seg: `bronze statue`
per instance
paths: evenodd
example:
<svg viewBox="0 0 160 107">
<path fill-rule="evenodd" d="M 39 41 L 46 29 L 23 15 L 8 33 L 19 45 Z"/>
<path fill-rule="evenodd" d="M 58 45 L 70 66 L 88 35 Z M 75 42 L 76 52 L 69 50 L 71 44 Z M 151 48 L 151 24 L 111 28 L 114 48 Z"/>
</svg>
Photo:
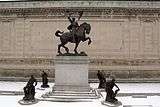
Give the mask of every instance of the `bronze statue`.
<svg viewBox="0 0 160 107">
<path fill-rule="evenodd" d="M 43 71 L 42 74 L 42 83 L 41 87 L 44 88 L 48 88 L 49 87 L 48 82 L 48 78 L 46 77 L 48 77 L 47 73 Z"/>
<path fill-rule="evenodd" d="M 70 14 L 68 18 L 70 23 L 72 23 L 66 28 L 70 31 L 72 38 L 73 36 L 73 39 L 74 43 L 77 39 L 77 37 L 76 32 L 79 27 L 78 21 L 79 21 L 83 13 L 83 11 L 81 12 L 79 12 L 79 17 L 77 21 L 75 18 L 76 17 L 71 17 Z"/>
<path fill-rule="evenodd" d="M 99 69 L 97 75 L 97 76 L 99 80 L 99 84 L 98 88 L 105 88 L 106 80 L 105 76 Z"/>
<path fill-rule="evenodd" d="M 75 43 L 75 47 L 74 50 L 75 54 L 78 54 L 77 49 L 78 46 L 81 41 L 83 42 L 87 40 L 89 40 L 88 42 L 88 46 L 91 42 L 91 41 L 90 37 L 86 37 L 86 34 L 89 34 L 91 29 L 91 28 L 90 24 L 89 24 L 85 22 L 83 23 L 79 26 L 77 21 L 76 22 L 75 18 L 68 17 L 68 18 L 71 23 L 72 24 L 68 26 L 68 30 L 69 28 L 70 32 L 62 32 L 59 30 L 56 31 L 55 36 L 60 37 L 60 39 L 61 43 L 58 46 L 58 53 L 61 55 L 62 54 L 60 50 L 61 46 L 62 47 L 65 49 L 66 53 L 69 53 L 69 49 L 65 46 L 68 42 L 73 43 Z M 82 12 L 81 11 L 79 19 L 78 20 L 79 20 L 82 15 L 84 13 Z"/>
<path fill-rule="evenodd" d="M 35 86 L 37 85 L 37 81 L 32 74 L 31 77 L 28 82 L 26 86 L 24 88 L 24 92 L 25 96 L 23 98 L 24 101 L 34 101 L 35 100 L 34 95 L 35 97 Z M 34 83 L 35 83 L 35 84 L 34 85 Z"/>
<path fill-rule="evenodd" d="M 117 102 L 118 100 L 115 98 L 117 94 L 120 89 L 119 88 L 115 83 L 115 79 L 114 78 L 110 81 L 106 82 L 106 88 L 105 88 L 107 95 L 106 93 L 106 97 L 105 101 L 107 101 L 113 103 Z M 112 90 L 114 86 L 118 89 L 116 90 L 115 91 L 115 92 Z"/>
</svg>

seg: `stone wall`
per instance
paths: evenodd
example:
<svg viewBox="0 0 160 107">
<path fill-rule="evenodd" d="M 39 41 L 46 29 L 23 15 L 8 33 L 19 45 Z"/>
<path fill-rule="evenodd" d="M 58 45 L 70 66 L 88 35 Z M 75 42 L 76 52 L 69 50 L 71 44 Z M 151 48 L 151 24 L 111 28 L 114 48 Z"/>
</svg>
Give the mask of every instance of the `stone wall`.
<svg viewBox="0 0 160 107">
<path fill-rule="evenodd" d="M 128 79 L 135 78 L 160 78 L 160 60 L 159 62 L 160 54 L 160 24 L 159 19 L 160 11 L 160 2 L 122 1 L 103 1 L 99 3 L 95 1 L 90 2 L 84 1 L 73 2 L 65 1 L 58 2 L 54 1 L 50 1 L 48 2 L 4 2 L 0 3 L 0 64 L 0 76 L 26 76 L 33 73 L 31 72 L 33 71 L 37 72 L 38 76 L 40 71 L 44 69 L 54 72 L 54 65 L 53 61 L 57 53 L 57 46 L 59 42 L 59 38 L 55 37 L 54 32 L 59 29 L 66 32 L 69 24 L 67 17 L 68 11 L 74 13 L 73 16 L 78 17 L 78 11 L 85 11 L 79 23 L 80 24 L 84 22 L 91 24 L 91 32 L 88 36 L 92 38 L 92 44 L 88 47 L 86 42 L 80 44 L 79 51 L 85 51 L 89 55 L 90 59 L 90 78 L 96 78 L 96 71 L 101 70 L 114 75 L 118 78 L 124 78 Z M 73 49 L 73 44 L 66 44 L 71 49 Z M 51 75 L 55 75 L 52 72 Z"/>
<path fill-rule="evenodd" d="M 90 57 L 99 58 L 111 59 L 112 58 L 124 59 L 128 58 L 135 59 L 133 58 L 140 59 L 155 59 L 159 58 L 160 53 L 159 52 L 159 21 L 150 19 L 146 19 L 143 21 L 136 19 L 117 19 L 101 18 L 101 19 L 97 17 L 96 19 L 89 18 L 87 19 L 83 19 L 78 23 L 86 22 L 91 24 L 92 29 L 89 35 L 92 39 L 93 42 L 88 48 L 87 43 L 81 43 L 79 50 L 83 50 L 87 52 Z M 54 34 L 58 29 L 62 31 L 67 31 L 67 27 L 69 24 L 68 20 L 64 18 L 59 19 L 55 19 L 45 18 L 46 19 L 38 18 L 31 19 L 27 18 L 16 18 L 15 20 L 5 21 L 2 20 L 0 23 L 0 27 L 1 31 L 0 32 L 1 36 L 0 49 L 0 58 L 34 58 L 39 57 L 53 58 L 57 53 L 57 46 L 60 41 Z M 73 44 L 67 44 L 72 50 Z"/>
</svg>

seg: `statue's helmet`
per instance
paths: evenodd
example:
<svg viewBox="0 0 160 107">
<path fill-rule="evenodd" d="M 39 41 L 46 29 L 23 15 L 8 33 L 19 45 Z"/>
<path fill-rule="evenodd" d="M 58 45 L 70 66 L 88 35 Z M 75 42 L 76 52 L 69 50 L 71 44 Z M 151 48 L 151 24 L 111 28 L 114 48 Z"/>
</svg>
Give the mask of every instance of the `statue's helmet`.
<svg viewBox="0 0 160 107">
<path fill-rule="evenodd" d="M 112 78 L 112 81 L 115 82 L 115 78 Z"/>
<path fill-rule="evenodd" d="M 72 21 L 75 21 L 75 18 L 73 16 Z"/>
</svg>

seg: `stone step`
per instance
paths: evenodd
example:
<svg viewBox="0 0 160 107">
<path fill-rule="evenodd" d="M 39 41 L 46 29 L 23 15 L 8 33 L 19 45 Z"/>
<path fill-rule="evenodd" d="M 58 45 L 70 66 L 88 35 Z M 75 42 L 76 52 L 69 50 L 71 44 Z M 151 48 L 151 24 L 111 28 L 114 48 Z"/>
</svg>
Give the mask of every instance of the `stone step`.
<svg viewBox="0 0 160 107">
<path fill-rule="evenodd" d="M 61 93 L 68 94 L 95 94 L 95 91 L 84 92 L 80 92 L 70 91 L 55 91 L 52 93 L 57 94 Z"/>
<path fill-rule="evenodd" d="M 81 92 L 67 91 L 62 91 L 50 92 L 42 95 L 42 98 L 50 100 L 53 99 L 53 100 L 56 99 L 95 99 L 99 98 L 99 96 L 96 90 L 92 90 L 89 92 Z"/>
<path fill-rule="evenodd" d="M 61 95 L 57 96 L 45 96 L 47 97 L 43 96 L 41 96 L 45 99 L 96 99 L 99 98 L 95 95 L 96 96 L 82 96 L 76 95 L 78 96 L 74 95 L 76 96 L 66 96 Z"/>
<path fill-rule="evenodd" d="M 61 95 L 66 96 L 95 96 L 95 93 L 85 94 L 79 94 L 67 93 L 54 93 L 49 95 L 56 96 L 63 96 Z"/>
<path fill-rule="evenodd" d="M 60 98 L 39 98 L 40 101 L 45 101 L 58 102 L 85 102 L 92 101 L 92 99 L 74 99 Z"/>
<path fill-rule="evenodd" d="M 90 88 L 89 86 L 81 86 L 67 85 L 54 85 L 53 90 L 54 91 L 63 91 L 76 92 L 87 92 L 91 89 Z"/>
</svg>

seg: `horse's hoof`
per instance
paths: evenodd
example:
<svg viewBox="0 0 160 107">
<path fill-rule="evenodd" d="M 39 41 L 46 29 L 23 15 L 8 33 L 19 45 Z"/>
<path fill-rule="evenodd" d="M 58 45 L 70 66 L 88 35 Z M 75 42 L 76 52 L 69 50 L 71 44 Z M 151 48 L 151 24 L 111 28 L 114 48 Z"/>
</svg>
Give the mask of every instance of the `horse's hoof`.
<svg viewBox="0 0 160 107">
<path fill-rule="evenodd" d="M 69 50 L 65 52 L 68 54 L 69 52 Z"/>
<path fill-rule="evenodd" d="M 75 54 L 80 54 L 77 52 L 75 52 Z"/>
<path fill-rule="evenodd" d="M 62 55 L 62 53 L 60 52 L 58 52 L 58 55 Z"/>
<path fill-rule="evenodd" d="M 91 41 L 89 41 L 88 44 L 89 46 L 91 43 Z"/>
</svg>

